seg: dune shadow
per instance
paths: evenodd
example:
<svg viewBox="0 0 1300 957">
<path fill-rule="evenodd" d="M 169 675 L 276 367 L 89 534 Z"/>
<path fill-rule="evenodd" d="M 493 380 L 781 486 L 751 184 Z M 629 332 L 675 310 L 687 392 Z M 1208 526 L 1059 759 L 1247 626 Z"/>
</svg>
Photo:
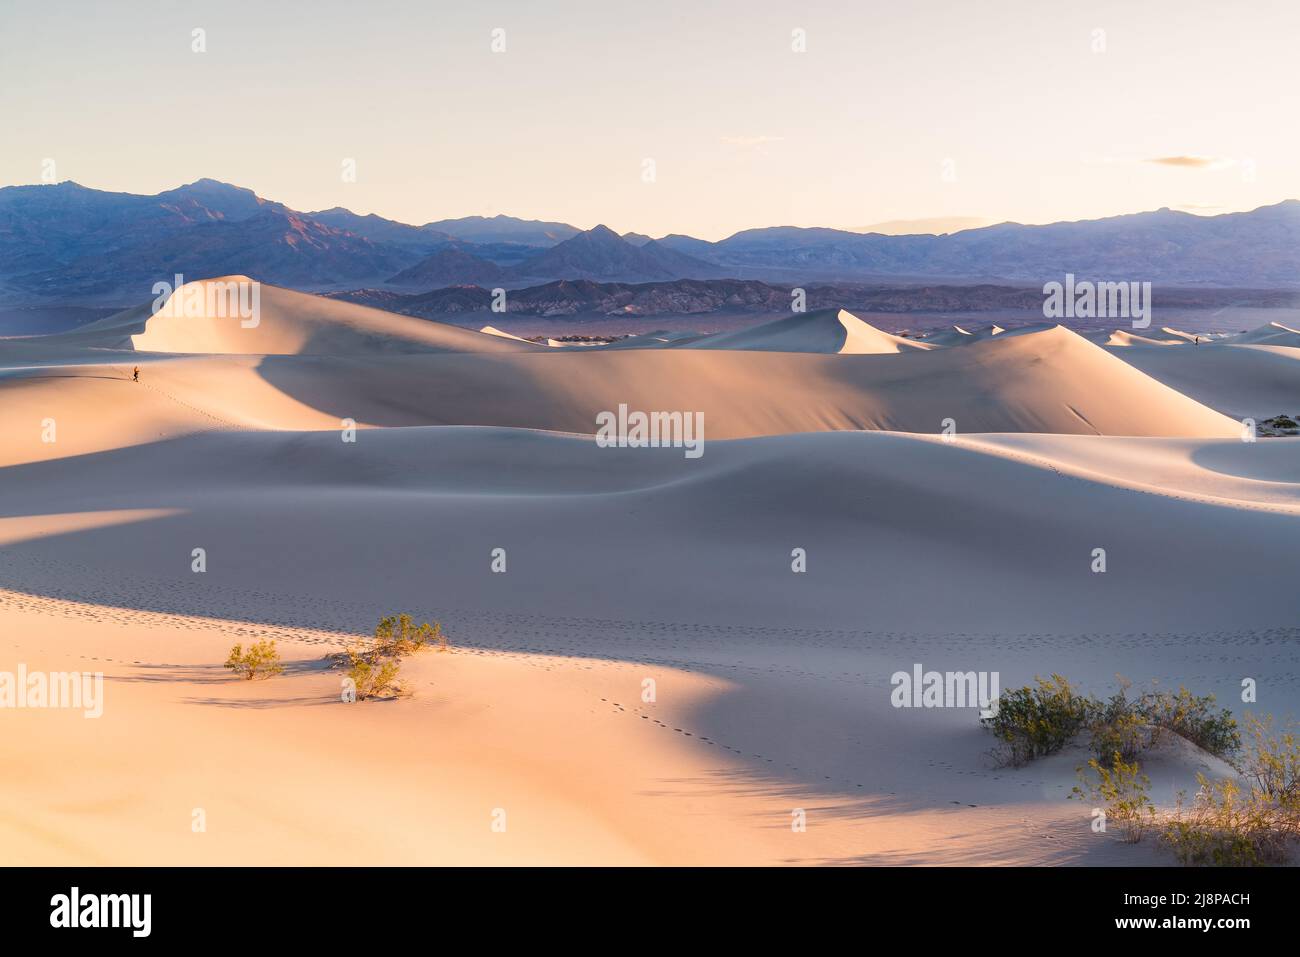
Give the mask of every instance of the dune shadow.
<svg viewBox="0 0 1300 957">
<path fill-rule="evenodd" d="M 187 704 L 243 710 L 262 710 L 292 707 L 313 707 L 339 703 L 338 696 L 320 695 L 305 696 L 241 699 L 210 697 L 188 697 L 181 699 Z"/>
<path fill-rule="evenodd" d="M 227 685 L 246 684 L 250 681 L 235 675 L 221 663 L 185 665 L 150 663 L 139 663 L 132 666 L 145 673 L 114 676 L 113 681 L 125 683 L 154 684 L 173 684 L 178 683 L 208 685 Z M 322 660 L 305 659 L 281 662 L 282 671 L 279 677 L 293 677 L 324 672 L 329 669 L 329 662 Z"/>
</svg>

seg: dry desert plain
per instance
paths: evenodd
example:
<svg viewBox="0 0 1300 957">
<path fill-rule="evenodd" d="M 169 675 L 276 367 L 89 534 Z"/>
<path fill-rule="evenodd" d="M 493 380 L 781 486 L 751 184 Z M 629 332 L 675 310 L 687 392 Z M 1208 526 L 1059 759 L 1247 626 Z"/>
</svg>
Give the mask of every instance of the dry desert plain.
<svg viewBox="0 0 1300 957">
<path fill-rule="evenodd" d="M 1076 748 L 1019 769 L 999 767 L 972 708 L 893 708 L 890 675 L 913 669 L 998 672 L 1003 690 L 1057 671 L 1099 695 L 1113 690 L 1116 676 L 1209 693 L 1238 713 L 1242 678 L 1256 679 L 1261 714 L 1300 715 L 1300 436 L 1243 441 L 1241 419 L 1300 413 L 1300 333 L 1279 325 L 1200 345 L 1168 330 L 1123 331 L 1091 341 L 1062 326 L 903 340 L 834 309 L 710 337 L 644 337 L 607 347 L 556 348 L 263 286 L 256 328 L 222 316 L 154 316 L 148 304 L 65 334 L 0 342 L 0 670 L 103 671 L 103 716 L 36 708 L 0 710 L 0 864 L 1146 864 L 1168 860 L 1158 846 L 1092 833 L 1088 808 L 1066 798 L 1084 753 Z M 406 660 L 407 697 L 345 704 L 326 657 L 398 611 L 443 623 L 454 647 Z M 604 448 L 594 441 L 596 415 L 618 408 L 703 412 L 706 442 L 698 459 L 677 448 Z M 1144 763 L 1157 801 L 1167 802 L 1213 759 L 1169 744 Z M 232 644 L 275 638 L 287 670 L 266 681 L 240 682 L 221 667 Z M 494 548 L 509 556 L 504 574 L 491 569 Z M 1092 571 L 1095 548 L 1106 550 L 1106 573 Z M 204 549 L 206 572 L 192 571 L 193 549 Z"/>
</svg>

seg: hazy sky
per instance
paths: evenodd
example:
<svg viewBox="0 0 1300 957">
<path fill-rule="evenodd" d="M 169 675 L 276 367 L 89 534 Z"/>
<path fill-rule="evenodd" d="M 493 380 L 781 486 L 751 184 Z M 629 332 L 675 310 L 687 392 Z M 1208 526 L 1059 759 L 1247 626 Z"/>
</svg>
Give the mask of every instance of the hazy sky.
<svg viewBox="0 0 1300 957">
<path fill-rule="evenodd" d="M 0 185 L 40 182 L 43 159 L 54 159 L 57 177 L 100 188 L 150 193 L 209 175 L 307 211 L 337 205 L 411 222 L 497 212 L 650 233 L 686 232 L 712 240 L 751 226 L 786 224 L 856 228 L 887 220 L 967 217 L 1034 222 L 1087 218 L 1168 206 L 1209 213 L 1250 208 L 1300 196 L 1300 2 L 1169 0 L 1106 3 L 1059 0 L 838 2 L 587 0 L 580 2 L 391 2 L 364 0 L 73 3 L 56 0 L 0 0 Z M 194 28 L 206 30 L 206 53 L 192 52 Z M 343 182 L 342 163 L 356 161 L 356 182 Z M 792 50 L 794 30 L 805 30 L 806 53 Z M 505 52 L 491 51 L 495 28 L 504 29 Z M 653 160 L 654 182 L 645 182 L 645 160 Z"/>
</svg>

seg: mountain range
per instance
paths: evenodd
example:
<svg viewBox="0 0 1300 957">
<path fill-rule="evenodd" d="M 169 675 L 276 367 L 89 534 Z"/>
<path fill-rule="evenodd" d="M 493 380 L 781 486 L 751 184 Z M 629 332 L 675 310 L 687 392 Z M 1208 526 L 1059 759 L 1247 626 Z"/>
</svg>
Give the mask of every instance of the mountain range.
<svg viewBox="0 0 1300 957">
<path fill-rule="evenodd" d="M 149 298 L 152 284 L 180 272 L 188 278 L 240 273 L 280 285 L 322 292 L 369 287 L 414 290 L 487 282 L 515 289 L 560 280 L 630 283 L 733 279 L 792 285 L 814 282 L 926 282 L 1039 284 L 1071 272 L 1081 278 L 1257 288 L 1290 288 L 1300 285 L 1300 202 L 1292 200 L 1246 212 L 1207 217 L 1166 209 L 1103 219 L 1042 225 L 1001 224 L 940 235 L 894 235 L 784 226 L 745 230 L 716 243 L 676 233 L 655 239 L 641 234 L 500 216 L 442 220 L 418 226 L 340 208 L 303 213 L 237 186 L 205 179 L 151 196 L 95 190 L 73 183 L 0 188 L 0 302 L 134 303 Z"/>
</svg>

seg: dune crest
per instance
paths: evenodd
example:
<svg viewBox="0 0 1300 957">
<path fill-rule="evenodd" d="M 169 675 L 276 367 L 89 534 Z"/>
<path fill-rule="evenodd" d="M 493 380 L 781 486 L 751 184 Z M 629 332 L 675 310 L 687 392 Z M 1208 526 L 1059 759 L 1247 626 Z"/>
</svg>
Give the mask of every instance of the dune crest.
<svg viewBox="0 0 1300 957">
<path fill-rule="evenodd" d="M 1224 341 L 1233 345 L 1244 344 L 1300 347 L 1300 331 L 1275 321 L 1232 337 Z"/>
<path fill-rule="evenodd" d="M 488 335 L 497 336 L 506 339 L 522 342 L 529 342 L 529 340 L 504 331 L 490 325 L 485 325 L 478 332 Z"/>
<path fill-rule="evenodd" d="M 1004 328 L 995 324 L 969 330 L 959 325 L 953 325 L 948 329 L 927 335 L 922 341 L 924 344 L 939 347 L 947 347 L 968 345 L 975 342 L 984 341 L 1006 333 Z M 1042 323 L 1033 328 L 1045 328 Z"/>
<path fill-rule="evenodd" d="M 704 349 L 841 354 L 893 354 L 931 349 L 929 344 L 886 333 L 865 322 L 846 310 L 831 308 L 783 317 L 751 328 L 717 334 L 683 344 L 682 349 Z"/>
<path fill-rule="evenodd" d="M 154 312 L 154 303 L 128 310 L 77 330 L 82 340 L 100 333 L 110 343 L 130 342 L 128 347 L 140 352 L 246 355 L 364 355 L 403 353 L 459 353 L 536 351 L 543 347 L 428 320 L 399 315 L 348 302 L 301 293 L 263 283 L 258 288 L 257 316 L 233 315 L 225 308 L 212 315 L 210 304 L 226 302 L 218 286 L 252 282 L 246 276 L 226 276 L 183 284 Z M 189 304 L 199 302 L 205 307 L 196 315 Z"/>
<path fill-rule="evenodd" d="M 1106 346 L 1160 346 L 1189 344 L 1202 345 L 1217 341 L 1219 337 L 1206 333 L 1190 333 L 1168 327 L 1162 327 L 1157 330 L 1138 333 L 1122 329 L 1115 329 L 1108 334 L 1104 332 L 1093 335 L 1092 340 Z"/>
</svg>

